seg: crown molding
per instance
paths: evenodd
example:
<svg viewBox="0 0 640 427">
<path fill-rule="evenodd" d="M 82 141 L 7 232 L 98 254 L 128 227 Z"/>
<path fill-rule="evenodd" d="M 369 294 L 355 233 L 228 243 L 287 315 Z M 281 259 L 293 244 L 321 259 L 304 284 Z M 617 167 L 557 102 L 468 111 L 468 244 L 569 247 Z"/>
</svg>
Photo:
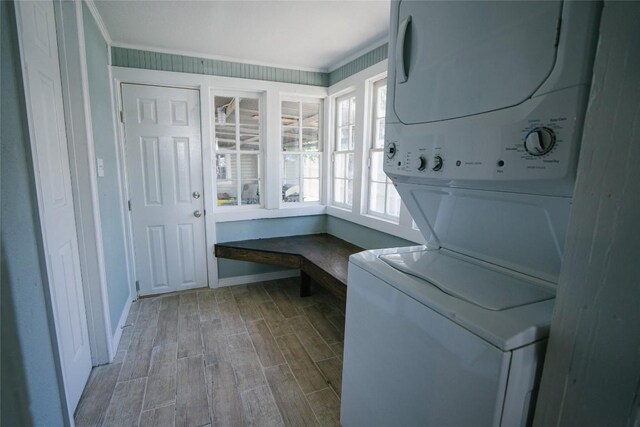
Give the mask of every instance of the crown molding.
<svg viewBox="0 0 640 427">
<path fill-rule="evenodd" d="M 100 31 L 103 37 L 106 41 L 110 47 L 113 43 L 112 39 L 102 18 L 98 10 L 96 5 L 93 0 L 84 0 L 84 2 L 87 6 L 92 15 L 94 20 Z"/>
<path fill-rule="evenodd" d="M 361 49 L 349 55 L 333 65 L 326 70 L 330 73 L 347 64 L 364 55 L 381 46 L 389 42 L 389 36 L 385 36 L 376 40 L 372 43 Z"/>
</svg>

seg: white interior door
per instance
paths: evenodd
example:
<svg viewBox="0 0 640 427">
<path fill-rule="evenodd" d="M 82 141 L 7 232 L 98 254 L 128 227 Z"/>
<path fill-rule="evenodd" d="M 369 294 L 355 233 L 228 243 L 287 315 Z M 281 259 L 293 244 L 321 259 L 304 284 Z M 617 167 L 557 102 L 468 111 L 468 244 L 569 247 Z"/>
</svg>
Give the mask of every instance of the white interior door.
<svg viewBox="0 0 640 427">
<path fill-rule="evenodd" d="M 73 414 L 91 370 L 91 358 L 79 260 L 76 226 L 74 211 L 62 98 L 62 94 L 53 5 L 50 1 L 20 1 L 15 3 L 22 60 L 22 64 L 38 201 L 46 258 L 46 264 L 56 333 L 60 354 L 63 379 L 69 414 Z"/>
<path fill-rule="evenodd" d="M 128 84 L 122 84 L 122 94 L 128 179 L 134 239 L 136 275 L 141 296 L 207 286 L 207 275 L 201 141 L 199 91 L 195 90 Z"/>
</svg>

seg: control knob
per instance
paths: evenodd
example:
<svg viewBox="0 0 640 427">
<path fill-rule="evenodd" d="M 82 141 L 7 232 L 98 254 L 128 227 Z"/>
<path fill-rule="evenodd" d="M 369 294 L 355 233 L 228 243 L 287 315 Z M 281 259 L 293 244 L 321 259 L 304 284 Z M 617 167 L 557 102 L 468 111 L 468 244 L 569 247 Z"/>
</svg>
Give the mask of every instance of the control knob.
<svg viewBox="0 0 640 427">
<path fill-rule="evenodd" d="M 550 152 L 554 146 L 556 141 L 555 133 L 551 129 L 544 127 L 538 127 L 529 132 L 526 137 L 524 143 L 525 150 L 531 155 L 536 156 L 541 156 Z"/>
<path fill-rule="evenodd" d="M 396 144 L 394 142 L 390 142 L 387 146 L 385 151 L 388 159 L 392 159 L 396 154 L 397 150 Z"/>
<path fill-rule="evenodd" d="M 418 171 L 423 171 L 426 169 L 427 165 L 427 160 L 425 156 L 422 155 L 418 157 L 415 164 Z"/>
<path fill-rule="evenodd" d="M 434 165 L 432 168 L 433 171 L 439 171 L 442 169 L 443 165 L 443 160 L 441 156 L 435 156 L 434 159 Z"/>
</svg>

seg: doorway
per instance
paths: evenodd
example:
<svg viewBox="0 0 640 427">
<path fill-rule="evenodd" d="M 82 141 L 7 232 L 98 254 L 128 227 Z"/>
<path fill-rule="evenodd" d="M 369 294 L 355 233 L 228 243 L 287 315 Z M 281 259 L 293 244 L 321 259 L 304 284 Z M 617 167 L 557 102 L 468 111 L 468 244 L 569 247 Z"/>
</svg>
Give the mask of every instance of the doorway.
<svg viewBox="0 0 640 427">
<path fill-rule="evenodd" d="M 207 271 L 202 164 L 202 152 L 199 90 L 135 84 L 121 84 L 122 96 L 126 166 L 128 178 L 129 206 L 133 234 L 136 280 L 139 296 L 152 295 L 207 286 Z"/>
</svg>

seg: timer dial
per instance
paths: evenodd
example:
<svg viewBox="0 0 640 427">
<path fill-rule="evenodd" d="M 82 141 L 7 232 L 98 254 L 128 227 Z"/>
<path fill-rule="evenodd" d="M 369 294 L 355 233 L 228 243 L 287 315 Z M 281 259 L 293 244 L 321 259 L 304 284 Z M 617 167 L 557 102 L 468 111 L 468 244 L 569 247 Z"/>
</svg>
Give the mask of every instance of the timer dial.
<svg viewBox="0 0 640 427">
<path fill-rule="evenodd" d="M 390 142 L 387 146 L 385 150 L 387 158 L 390 159 L 391 159 L 396 155 L 397 149 L 396 145 L 394 142 Z"/>
<path fill-rule="evenodd" d="M 423 171 L 426 169 L 427 165 L 427 159 L 422 155 L 418 157 L 416 161 L 416 167 L 419 171 Z"/>
<path fill-rule="evenodd" d="M 531 155 L 536 156 L 541 156 L 550 152 L 554 146 L 556 141 L 555 134 L 552 129 L 544 127 L 540 127 L 532 130 L 526 137 L 524 143 L 525 150 Z"/>
</svg>

